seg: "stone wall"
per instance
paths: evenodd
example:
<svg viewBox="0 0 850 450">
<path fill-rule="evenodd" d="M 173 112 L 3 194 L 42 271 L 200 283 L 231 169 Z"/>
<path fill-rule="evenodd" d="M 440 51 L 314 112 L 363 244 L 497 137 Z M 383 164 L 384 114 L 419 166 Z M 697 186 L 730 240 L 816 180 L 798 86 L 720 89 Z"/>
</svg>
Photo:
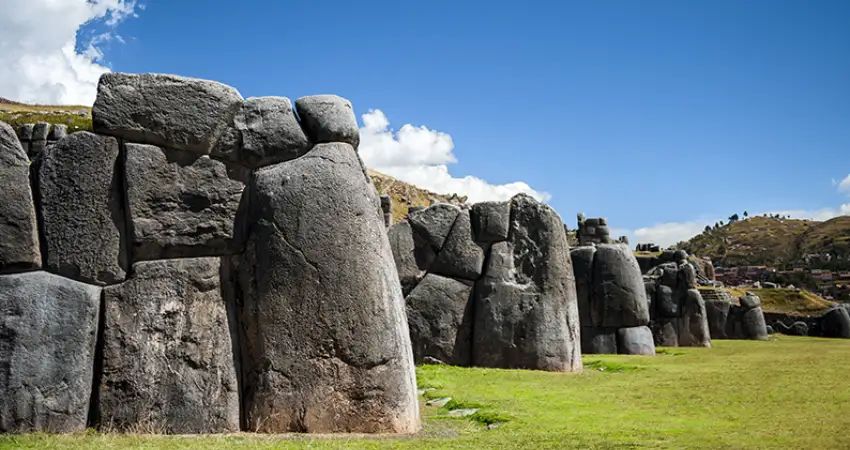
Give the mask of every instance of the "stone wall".
<svg viewBox="0 0 850 450">
<path fill-rule="evenodd" d="M 607 224 L 606 218 L 586 218 L 582 212 L 577 215 L 578 223 L 578 227 L 577 234 L 580 246 L 584 246 L 594 244 L 608 244 L 612 242 Z"/>
<path fill-rule="evenodd" d="M 728 291 L 720 289 L 701 289 L 700 291 L 705 301 L 710 334 L 712 339 L 743 339 L 764 340 L 768 339 L 768 332 L 763 311 L 761 307 L 761 301 L 759 297 L 750 293 L 743 297 L 736 299 Z"/>
<path fill-rule="evenodd" d="M 21 146 L 26 154 L 31 158 L 40 154 L 50 145 L 64 138 L 67 134 L 67 126 L 63 124 L 52 124 L 45 122 L 39 122 L 32 124 L 23 124 L 18 131 L 18 136 Z"/>
<path fill-rule="evenodd" d="M 630 354 L 655 355 L 655 348 L 652 332 L 648 326 L 650 322 L 650 307 L 639 268 L 633 253 L 627 244 L 601 244 L 593 246 L 584 246 L 573 249 L 571 254 L 576 281 L 581 327 L 581 344 L 582 354 Z"/>
<path fill-rule="evenodd" d="M 91 131 L 61 136 L 61 127 L 53 127 L 54 144 L 41 146 L 52 134 L 39 124 L 19 134 L 34 158 L 31 165 L 26 151 L 7 124 L 0 124 L 0 232 L 0 336 L 0 368 L 0 431 L 74 432 L 93 425 L 106 430 L 172 433 L 265 432 L 413 432 L 420 428 L 415 376 L 402 295 L 379 197 L 356 152 L 360 135 L 350 102 L 328 94 L 291 100 L 281 97 L 243 98 L 235 89 L 216 82 L 166 75 L 109 73 L 100 78 Z"/>
<path fill-rule="evenodd" d="M 421 209 L 412 208 L 407 219 L 393 225 L 388 232 L 406 303 L 413 353 L 417 363 L 437 360 L 452 365 L 546 370 L 571 372 L 581 370 L 577 300 L 571 260 L 563 222 L 551 208 L 521 193 L 507 202 L 486 202 L 474 204 L 469 208 L 440 203 Z"/>
<path fill-rule="evenodd" d="M 696 269 L 685 259 L 687 255 L 682 252 L 677 255 L 680 259 L 676 262 L 664 263 L 650 270 L 645 277 L 645 287 L 647 296 L 650 300 L 651 327 L 656 346 L 672 347 L 685 346 L 710 347 L 711 340 L 707 318 L 706 305 L 697 287 L 697 278 Z"/>
</svg>

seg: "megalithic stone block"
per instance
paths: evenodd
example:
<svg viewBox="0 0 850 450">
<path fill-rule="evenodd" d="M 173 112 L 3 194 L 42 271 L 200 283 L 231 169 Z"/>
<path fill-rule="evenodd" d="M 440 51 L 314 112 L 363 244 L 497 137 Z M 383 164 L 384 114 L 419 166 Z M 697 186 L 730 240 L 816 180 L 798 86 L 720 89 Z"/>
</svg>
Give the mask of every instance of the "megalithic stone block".
<svg viewBox="0 0 850 450">
<path fill-rule="evenodd" d="M 27 432 L 38 431 L 56 433 L 78 432 L 86 428 L 91 396 L 101 294 L 101 288 L 66 279 L 43 271 L 0 276 L 0 370 L 0 432 Z"/>
<path fill-rule="evenodd" d="M 0 121 L 0 194 L 0 273 L 8 273 L 41 268 L 41 257 L 38 234 L 38 228 L 30 180 L 30 162 L 10 125 Z"/>
<path fill-rule="evenodd" d="M 239 269 L 242 308 L 240 322 L 243 331 L 244 415 L 249 429 L 264 432 L 413 432 L 420 428 L 412 352 L 400 283 L 380 211 L 378 194 L 364 176 L 355 150 L 346 143 L 319 144 L 303 157 L 257 171 L 249 189 L 252 230 Z"/>
</svg>

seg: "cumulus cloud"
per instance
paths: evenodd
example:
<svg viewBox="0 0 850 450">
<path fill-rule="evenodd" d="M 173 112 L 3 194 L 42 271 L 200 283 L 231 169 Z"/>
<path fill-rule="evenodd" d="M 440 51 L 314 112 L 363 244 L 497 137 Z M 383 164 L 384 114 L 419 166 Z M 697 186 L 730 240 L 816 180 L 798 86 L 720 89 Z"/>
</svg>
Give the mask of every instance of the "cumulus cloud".
<svg viewBox="0 0 850 450">
<path fill-rule="evenodd" d="M 492 184 L 482 179 L 473 176 L 455 177 L 449 173 L 448 165 L 458 162 L 453 152 L 454 144 L 450 135 L 421 126 L 406 124 L 394 132 L 390 127 L 390 122 L 381 110 L 371 110 L 362 116 L 363 126 L 360 130 L 361 139 L 359 153 L 368 167 L 419 187 L 441 194 L 456 194 L 468 196 L 470 202 L 509 200 L 516 193 L 525 193 L 541 201 L 547 201 L 551 196 L 547 193 L 534 190 L 527 183 L 519 181 L 503 184 Z"/>
<path fill-rule="evenodd" d="M 850 195 L 850 175 L 846 177 L 841 181 L 837 183 L 837 187 L 840 192 Z M 834 184 L 836 184 L 834 180 L 833 179 Z"/>
<path fill-rule="evenodd" d="M 97 82 L 100 76 L 110 69 L 104 65 L 102 46 L 113 41 L 121 42 L 121 37 L 114 32 L 118 24 L 130 17 L 135 17 L 137 8 L 135 0 L 30 0 L 23 2 L 16 0 L 0 0 L 0 62 L 0 96 L 22 102 L 45 104 L 76 104 L 91 105 L 95 99 Z M 102 29 L 78 40 L 78 32 L 83 26 L 98 21 Z"/>
</svg>

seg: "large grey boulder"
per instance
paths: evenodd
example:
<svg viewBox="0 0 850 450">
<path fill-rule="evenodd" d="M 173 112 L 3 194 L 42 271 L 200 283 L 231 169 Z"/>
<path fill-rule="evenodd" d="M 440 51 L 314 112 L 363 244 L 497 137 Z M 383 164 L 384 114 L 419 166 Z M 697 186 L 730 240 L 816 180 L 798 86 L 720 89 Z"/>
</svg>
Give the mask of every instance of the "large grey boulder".
<svg viewBox="0 0 850 450">
<path fill-rule="evenodd" d="M 240 323 L 243 330 L 244 416 L 249 429 L 266 432 L 414 432 L 420 427 L 411 344 L 400 284 L 380 210 L 378 194 L 363 173 L 355 150 L 346 143 L 319 144 L 303 157 L 256 171 L 249 191 L 251 229 L 244 257 L 239 264 L 242 309 Z"/>
<path fill-rule="evenodd" d="M 679 318 L 659 318 L 654 321 L 653 326 L 653 334 L 656 347 L 679 347 L 679 327 L 681 319 Z"/>
<path fill-rule="evenodd" d="M 650 329 L 646 326 L 635 327 L 621 328 L 617 331 L 617 339 L 618 343 L 617 347 L 619 354 L 640 355 L 656 355 L 653 335 Z"/>
<path fill-rule="evenodd" d="M 403 295 L 407 296 L 422 279 L 433 262 L 436 256 L 431 245 L 412 229 L 408 220 L 404 220 L 391 226 L 387 232 L 394 259 L 402 287 Z"/>
<path fill-rule="evenodd" d="M 654 303 L 656 316 L 662 318 L 669 318 L 680 317 L 682 312 L 681 311 L 680 299 L 676 296 L 674 289 L 669 286 L 660 283 L 656 288 Z"/>
<path fill-rule="evenodd" d="M 727 337 L 726 330 L 731 306 L 731 303 L 725 300 L 705 300 L 706 316 L 708 323 L 710 335 L 711 339 L 726 339 Z"/>
<path fill-rule="evenodd" d="M 747 338 L 755 340 L 767 340 L 768 338 L 767 326 L 765 320 L 762 308 L 759 306 L 746 310 L 743 315 L 743 328 Z"/>
<path fill-rule="evenodd" d="M 77 282 L 44 272 L 29 273 L 0 276 L 0 370 L 0 432 L 24 432 L 37 431 L 62 433 L 80 431 L 86 428 L 91 394 L 101 288 Z"/>
<path fill-rule="evenodd" d="M 563 223 L 554 210 L 526 195 L 520 193 L 511 200 L 511 220 L 510 240 L 493 244 L 485 275 L 476 283 L 474 308 L 473 365 L 487 367 L 537 369 L 555 371 L 580 371 L 582 367 L 580 355 L 580 330 L 575 283 L 568 245 Z"/>
<path fill-rule="evenodd" d="M 761 306 L 761 301 L 759 297 L 753 294 L 747 293 L 748 294 L 739 298 L 740 305 L 746 310 L 749 310 Z"/>
<path fill-rule="evenodd" d="M 305 154 L 312 146 L 296 117 L 290 99 L 283 97 L 257 97 L 246 99 L 238 110 L 233 120 L 233 133 L 237 133 L 239 145 L 225 145 L 223 150 L 236 149 L 233 153 L 225 158 L 233 161 L 237 161 L 248 167 L 261 167 L 297 158 Z"/>
<path fill-rule="evenodd" d="M 678 333 L 678 345 L 684 347 L 711 347 L 711 340 L 707 317 L 705 303 L 701 295 L 697 289 L 689 289 L 686 293 L 683 308 L 683 312 L 682 316 L 679 320 Z"/>
<path fill-rule="evenodd" d="M 449 234 L 446 239 L 429 272 L 450 277 L 475 281 L 479 278 L 482 272 L 485 256 L 484 248 L 479 244 L 475 242 L 470 217 L 469 211 L 465 209 L 459 213 Z"/>
<path fill-rule="evenodd" d="M 435 251 L 439 251 L 442 247 L 452 228 L 454 223 L 460 212 L 460 208 L 451 204 L 439 203 L 424 209 L 418 210 L 409 213 L 408 219 L 415 232 L 419 234 L 431 244 Z"/>
<path fill-rule="evenodd" d="M 432 274 L 428 274 L 416 287 L 406 299 L 408 321 L 415 363 L 421 363 L 425 357 L 431 357 L 451 365 L 466 366 L 470 365 L 472 329 L 472 303 L 470 299 L 473 283 Z"/>
<path fill-rule="evenodd" d="M 315 143 L 340 142 L 349 143 L 355 150 L 359 146 L 360 136 L 356 117 L 352 105 L 347 99 L 334 95 L 315 95 L 298 98 L 295 103 L 297 112 L 303 127 L 309 138 Z"/>
<path fill-rule="evenodd" d="M 822 315 L 820 322 L 821 330 L 824 337 L 841 338 L 850 338 L 850 314 L 848 314 L 848 310 L 842 307 L 834 307 Z"/>
<path fill-rule="evenodd" d="M 43 229 L 44 269 L 75 280 L 99 285 L 120 283 L 125 277 L 128 257 L 125 237 L 125 214 L 123 200 L 121 176 L 115 169 L 119 160 L 119 147 L 116 139 L 83 131 L 69 135 L 52 146 L 41 156 L 38 181 L 39 187 L 39 208 Z"/>
<path fill-rule="evenodd" d="M 650 319 L 644 284 L 638 264 L 633 252 L 625 244 L 601 244 L 597 246 L 593 264 L 593 277 L 594 295 L 592 301 L 591 317 L 595 326 L 612 327 L 633 327 L 647 325 Z"/>
<path fill-rule="evenodd" d="M 150 145 L 126 144 L 126 182 L 128 211 L 132 226 L 133 257 L 135 261 L 179 257 L 194 257 L 232 254 L 242 250 L 244 233 L 235 226 L 244 187 L 250 177 L 250 172 L 238 166 L 229 166 L 206 156 L 171 150 Z"/>
<path fill-rule="evenodd" d="M 150 144 L 201 154 L 210 154 L 231 126 L 233 118 L 241 106 L 243 99 L 236 89 L 217 82 L 163 74 L 129 74 L 112 72 L 101 75 L 98 85 L 97 97 L 92 110 L 93 129 L 96 133 L 116 136 L 132 142 Z"/>
<path fill-rule="evenodd" d="M 0 121 L 0 195 L 0 274 L 41 268 L 41 255 L 39 245 L 38 228 L 30 182 L 30 161 L 11 126 Z"/>
<path fill-rule="evenodd" d="M 143 429 L 159 433 L 210 433 L 239 431 L 239 403 L 236 368 L 228 318 L 227 275 L 224 286 L 221 281 L 223 269 L 220 258 L 191 258 L 135 263 L 132 275 L 125 283 L 104 288 L 105 314 L 103 368 L 100 390 L 100 425 L 105 428 L 123 431 Z"/>
<path fill-rule="evenodd" d="M 581 328 L 581 354 L 618 354 L 617 341 L 617 328 L 606 328 L 586 326 Z"/>
<path fill-rule="evenodd" d="M 571 249 L 570 253 L 575 280 L 580 321 L 583 327 L 588 328 L 592 327 L 593 323 L 591 316 L 591 312 L 594 292 L 593 287 L 593 262 L 596 249 L 592 246 L 584 246 Z"/>
<path fill-rule="evenodd" d="M 495 242 L 507 240 L 510 224 L 510 202 L 490 202 L 480 202 L 473 205 L 470 213 L 476 241 L 483 242 Z"/>
</svg>

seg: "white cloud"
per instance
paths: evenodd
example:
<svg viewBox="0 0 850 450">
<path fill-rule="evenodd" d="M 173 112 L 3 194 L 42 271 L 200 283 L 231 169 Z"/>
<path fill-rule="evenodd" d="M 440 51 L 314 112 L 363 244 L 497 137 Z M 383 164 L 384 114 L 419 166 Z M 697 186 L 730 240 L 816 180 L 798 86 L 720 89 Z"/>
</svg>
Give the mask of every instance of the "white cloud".
<svg viewBox="0 0 850 450">
<path fill-rule="evenodd" d="M 841 181 L 837 183 L 837 187 L 840 192 L 850 195 L 850 175 L 846 177 Z M 836 184 L 835 180 L 833 180 L 833 184 Z"/>
<path fill-rule="evenodd" d="M 490 200 L 499 201 L 507 200 L 517 193 L 526 193 L 541 201 L 547 201 L 551 196 L 547 193 L 534 190 L 527 184 L 521 181 L 510 183 L 495 185 L 474 176 L 454 177 L 449 173 L 448 164 L 456 163 L 457 159 L 453 153 L 454 144 L 450 135 L 421 126 L 403 125 L 396 133 L 389 127 L 390 123 L 382 110 L 371 110 L 362 116 L 364 126 L 360 130 L 361 139 L 359 153 L 368 167 L 419 187 L 441 194 L 453 194 L 466 195 L 471 203 Z"/>
<path fill-rule="evenodd" d="M 0 96 L 19 101 L 44 104 L 76 104 L 91 105 L 95 99 L 97 82 L 101 74 L 110 71 L 103 64 L 102 45 L 113 40 L 121 41 L 114 28 L 127 17 L 135 17 L 136 0 L 28 0 L 24 2 L 17 0 L 0 0 L 0 61 Z M 106 31 L 77 42 L 79 28 L 94 21 L 102 21 Z M 77 46 L 83 49 L 81 53 L 76 51 Z"/>
</svg>

